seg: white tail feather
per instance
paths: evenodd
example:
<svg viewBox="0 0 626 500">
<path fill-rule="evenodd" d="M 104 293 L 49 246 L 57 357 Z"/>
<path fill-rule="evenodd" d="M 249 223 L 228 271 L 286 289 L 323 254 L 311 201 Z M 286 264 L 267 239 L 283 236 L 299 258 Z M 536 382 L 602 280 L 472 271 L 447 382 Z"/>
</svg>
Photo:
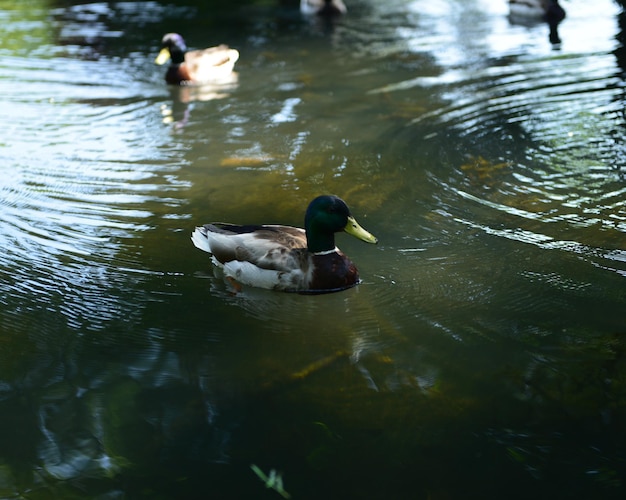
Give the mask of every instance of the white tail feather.
<svg viewBox="0 0 626 500">
<path fill-rule="evenodd" d="M 212 253 L 205 229 L 197 226 L 192 234 L 191 239 L 194 245 L 201 250 L 206 251 L 204 252 Z"/>
</svg>

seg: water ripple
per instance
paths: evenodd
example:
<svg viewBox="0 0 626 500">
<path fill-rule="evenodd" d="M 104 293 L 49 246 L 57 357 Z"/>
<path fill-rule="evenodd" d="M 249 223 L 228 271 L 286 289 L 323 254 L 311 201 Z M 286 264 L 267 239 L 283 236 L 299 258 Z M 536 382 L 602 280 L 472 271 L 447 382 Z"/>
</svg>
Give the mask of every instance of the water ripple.
<svg viewBox="0 0 626 500">
<path fill-rule="evenodd" d="M 64 327 L 76 329 L 101 329 L 114 320 L 129 320 L 132 298 L 123 296 L 129 273 L 146 269 L 133 242 L 140 234 L 150 231 L 159 217 L 180 218 L 182 201 L 178 193 L 188 186 L 175 175 L 180 166 L 175 149 L 162 146 L 164 129 L 152 97 L 163 94 L 163 89 L 140 79 L 129 83 L 126 66 L 117 58 L 100 56 L 93 61 L 76 58 L 72 52 L 53 44 L 40 30 L 32 36 L 38 49 L 25 55 L 21 48 L 10 50 L 0 63 L 0 89 L 8 115 L 0 150 L 0 239 L 5 250 L 0 256 L 0 266 L 4 271 L 0 291 L 7 318 L 15 317 L 18 325 L 25 312 L 33 315 L 46 312 L 40 326 L 43 330 L 48 322 L 65 322 Z M 109 4 L 94 4 L 83 9 L 78 6 L 69 8 L 79 24 L 87 22 L 94 16 L 108 16 Z M 27 26 L 19 22 L 11 27 L 12 37 L 27 39 Z M 34 24 L 45 27 L 51 19 L 33 10 Z M 85 38 L 95 34 L 83 24 L 82 30 L 68 27 Z M 133 283 L 141 282 L 143 275 L 134 273 Z M 114 8 L 132 10 L 131 4 Z M 59 9 L 52 16 L 65 16 Z M 99 33 L 105 28 L 94 26 Z"/>
</svg>

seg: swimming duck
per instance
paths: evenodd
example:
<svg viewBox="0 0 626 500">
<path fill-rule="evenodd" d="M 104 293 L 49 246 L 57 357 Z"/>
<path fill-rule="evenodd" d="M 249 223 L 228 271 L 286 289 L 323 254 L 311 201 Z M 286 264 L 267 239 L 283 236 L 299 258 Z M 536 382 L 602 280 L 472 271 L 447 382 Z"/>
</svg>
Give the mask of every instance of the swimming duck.
<svg viewBox="0 0 626 500">
<path fill-rule="evenodd" d="M 301 0 L 300 7 L 301 12 L 306 15 L 318 15 L 327 17 L 331 17 L 343 15 L 347 13 L 347 9 L 342 0 Z"/>
<path fill-rule="evenodd" d="M 269 289 L 306 293 L 323 293 L 339 291 L 356 285 L 359 281 L 358 271 L 353 262 L 335 246 L 335 233 L 344 231 L 368 243 L 377 243 L 378 239 L 360 226 L 352 215 L 346 203 L 337 196 L 324 195 L 316 198 L 309 204 L 305 216 L 305 229 L 281 225 L 237 225 L 225 223 L 213 223 L 195 228 L 191 238 L 196 247 L 211 254 L 213 262 L 216 266 L 223 268 L 225 276 L 242 284 Z"/>
<path fill-rule="evenodd" d="M 188 51 L 183 37 L 176 33 L 167 33 L 162 40 L 162 47 L 154 63 L 161 65 L 171 59 L 171 63 L 164 78 L 168 84 L 179 85 L 199 84 L 211 82 L 218 82 L 229 78 L 233 71 L 234 65 L 239 57 L 239 52 L 225 45 L 221 45 L 201 50 Z"/>
<path fill-rule="evenodd" d="M 523 20 L 541 20 L 547 22 L 550 28 L 550 42 L 554 44 L 560 44 L 561 42 L 558 32 L 558 25 L 566 17 L 566 13 L 557 0 L 509 0 L 510 18 L 516 21 Z"/>
</svg>

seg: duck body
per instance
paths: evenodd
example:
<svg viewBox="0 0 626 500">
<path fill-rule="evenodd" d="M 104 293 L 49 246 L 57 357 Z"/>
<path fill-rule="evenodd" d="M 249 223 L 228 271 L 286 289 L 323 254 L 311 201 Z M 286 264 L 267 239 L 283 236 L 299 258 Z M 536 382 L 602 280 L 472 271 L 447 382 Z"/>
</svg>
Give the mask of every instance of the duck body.
<svg viewBox="0 0 626 500">
<path fill-rule="evenodd" d="M 558 32 L 558 25 L 566 18 L 566 13 L 557 0 L 509 0 L 509 5 L 510 17 L 513 21 L 522 23 L 532 21 L 542 21 L 548 23 L 550 30 L 550 40 L 553 44 L 557 44 L 561 42 Z"/>
<path fill-rule="evenodd" d="M 169 33 L 163 36 L 160 53 L 154 61 L 160 65 L 172 60 L 165 76 L 165 80 L 168 84 L 177 85 L 188 85 L 208 83 L 214 83 L 227 80 L 231 77 L 235 64 L 239 57 L 239 52 L 225 45 L 221 45 L 200 50 L 188 51 L 184 39 L 178 33 Z"/>
<path fill-rule="evenodd" d="M 305 216 L 305 229 L 281 225 L 237 225 L 225 223 L 211 223 L 196 228 L 192 235 L 194 246 L 211 254 L 215 265 L 223 269 L 226 276 L 242 284 L 269 289 L 306 293 L 325 293 L 339 291 L 356 285 L 359 281 L 358 271 L 354 263 L 334 245 L 334 232 L 344 231 L 368 243 L 376 243 L 377 239 L 358 224 L 343 201 L 336 196 L 321 196 L 312 201 Z"/>
<path fill-rule="evenodd" d="M 344 15 L 347 13 L 347 9 L 342 0 L 301 0 L 300 5 L 300 10 L 303 15 L 319 15 L 325 17 L 332 17 Z"/>
<path fill-rule="evenodd" d="M 559 22 L 563 20 L 566 15 L 565 11 L 561 6 L 557 0 L 509 0 L 509 7 L 511 15 L 515 16 L 524 17 L 529 19 L 533 18 L 547 20 L 551 18 Z"/>
</svg>

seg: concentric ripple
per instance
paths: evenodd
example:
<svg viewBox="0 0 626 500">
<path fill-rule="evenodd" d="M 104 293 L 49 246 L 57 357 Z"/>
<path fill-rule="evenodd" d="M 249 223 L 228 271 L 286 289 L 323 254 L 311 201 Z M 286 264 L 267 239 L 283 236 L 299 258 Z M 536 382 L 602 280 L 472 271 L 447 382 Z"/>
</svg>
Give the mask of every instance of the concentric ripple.
<svg viewBox="0 0 626 500">
<path fill-rule="evenodd" d="M 121 298 L 110 292 L 121 287 L 125 278 L 120 269 L 140 277 L 147 270 L 139 261 L 132 243 L 137 236 L 153 227 L 155 217 L 174 212 L 180 203 L 175 193 L 186 185 L 170 174 L 179 167 L 168 149 L 160 147 L 156 139 L 163 129 L 150 97 L 157 94 L 157 89 L 148 83 L 137 82 L 128 87 L 125 66 L 114 59 L 98 54 L 97 61 L 81 60 L 70 44 L 64 52 L 48 37 L 54 30 L 46 11 L 30 10 L 31 20 L 26 24 L 21 13 L 15 13 L 18 20 L 11 22 L 11 13 L 7 12 L 7 40 L 16 44 L 0 47 L 4 54 L 0 68 L 0 91 L 7 120 L 0 148 L 0 239 L 3 243 L 0 266 L 4 271 L 0 286 L 0 299 L 8 314 L 29 308 L 46 311 L 49 318 L 65 318 L 67 326 L 99 329 L 112 319 L 124 317 Z M 93 4 L 88 7 L 72 7 L 55 11 L 57 17 L 79 18 L 71 30 L 84 42 L 87 38 L 116 36 L 103 24 L 90 24 L 94 17 L 110 15 L 107 4 Z M 27 40 L 36 45 L 36 52 L 57 57 L 35 57 L 18 40 Z"/>
</svg>

